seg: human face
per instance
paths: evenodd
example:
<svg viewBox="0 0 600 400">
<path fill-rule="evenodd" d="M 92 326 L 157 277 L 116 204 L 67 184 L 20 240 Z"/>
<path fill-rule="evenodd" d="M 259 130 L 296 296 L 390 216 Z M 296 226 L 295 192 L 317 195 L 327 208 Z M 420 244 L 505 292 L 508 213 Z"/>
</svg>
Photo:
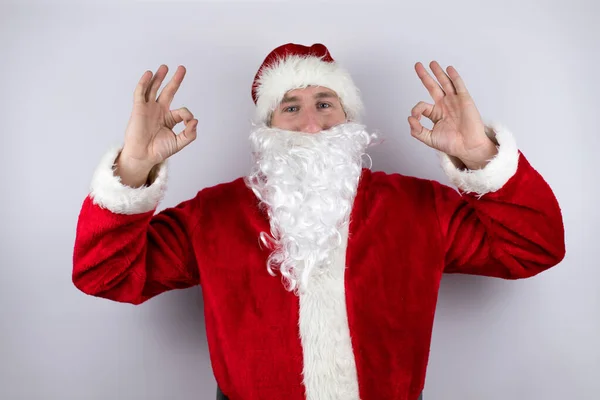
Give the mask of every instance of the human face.
<svg viewBox="0 0 600 400">
<path fill-rule="evenodd" d="M 287 93 L 273 113 L 271 121 L 271 127 L 276 128 L 307 133 L 317 133 L 330 128 L 346 121 L 346 115 L 338 96 L 335 92 L 327 88 L 320 86 L 310 86 L 306 88 L 292 90 Z"/>
</svg>

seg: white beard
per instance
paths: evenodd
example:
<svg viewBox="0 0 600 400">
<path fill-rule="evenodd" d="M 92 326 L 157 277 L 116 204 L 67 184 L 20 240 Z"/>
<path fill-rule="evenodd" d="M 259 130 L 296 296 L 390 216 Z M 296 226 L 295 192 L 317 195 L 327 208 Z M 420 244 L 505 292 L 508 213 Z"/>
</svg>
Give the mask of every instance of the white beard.
<svg viewBox="0 0 600 400">
<path fill-rule="evenodd" d="M 267 211 L 270 222 L 270 235 L 265 232 L 260 233 L 260 240 L 272 250 L 267 262 L 267 271 L 275 277 L 274 270 L 280 270 L 285 288 L 290 291 L 305 291 L 310 275 L 322 273 L 330 266 L 332 253 L 342 244 L 341 228 L 348 224 L 362 169 L 362 157 L 377 135 L 368 133 L 363 125 L 352 123 L 345 123 L 315 134 L 310 134 L 260 126 L 252 131 L 250 139 L 255 162 L 250 173 L 246 178 L 246 183 L 253 191 Z"/>
</svg>

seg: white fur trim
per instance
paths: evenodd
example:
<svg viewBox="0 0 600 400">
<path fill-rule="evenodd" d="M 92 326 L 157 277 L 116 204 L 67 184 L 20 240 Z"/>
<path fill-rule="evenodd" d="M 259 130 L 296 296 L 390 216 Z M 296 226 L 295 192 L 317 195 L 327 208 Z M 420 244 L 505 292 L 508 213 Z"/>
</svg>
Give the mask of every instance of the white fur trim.
<svg viewBox="0 0 600 400">
<path fill-rule="evenodd" d="M 256 91 L 257 97 L 256 116 L 257 122 L 266 123 L 271 112 L 279 105 L 286 92 L 295 89 L 304 88 L 310 85 L 326 87 L 336 92 L 341 101 L 349 121 L 360 122 L 363 106 L 359 90 L 354 83 L 349 73 L 334 62 L 324 62 L 320 57 L 310 56 L 297 56 L 293 55 L 279 60 L 263 70 L 257 82 L 257 87 Z"/>
<path fill-rule="evenodd" d="M 505 185 L 508 181 L 517 171 L 519 159 L 519 151 L 513 135 L 506 127 L 499 123 L 493 122 L 485 125 L 486 134 L 497 143 L 498 152 L 488 163 L 484 168 L 477 170 L 462 170 L 456 167 L 448 155 L 440 151 L 441 163 L 442 168 L 453 184 L 466 193 L 475 193 L 482 197 L 485 193 L 495 192 Z"/>
<path fill-rule="evenodd" d="M 155 209 L 161 200 L 166 189 L 167 167 L 165 162 L 160 165 L 154 181 L 151 185 L 138 188 L 132 188 L 121 183 L 121 177 L 114 175 L 114 163 L 121 150 L 121 147 L 114 147 L 105 153 L 101 159 L 94 173 L 90 187 L 90 196 L 95 204 L 118 214 L 134 214 L 147 212 Z"/>
<path fill-rule="evenodd" d="M 303 374 L 307 400 L 359 400 L 358 380 L 347 315 L 344 278 L 345 274 L 346 250 L 348 238 L 348 226 L 342 231 L 343 245 L 335 252 L 334 262 L 328 271 L 320 275 L 312 276 L 306 292 L 300 292 L 300 298 L 299 326 L 303 353 Z"/>
</svg>

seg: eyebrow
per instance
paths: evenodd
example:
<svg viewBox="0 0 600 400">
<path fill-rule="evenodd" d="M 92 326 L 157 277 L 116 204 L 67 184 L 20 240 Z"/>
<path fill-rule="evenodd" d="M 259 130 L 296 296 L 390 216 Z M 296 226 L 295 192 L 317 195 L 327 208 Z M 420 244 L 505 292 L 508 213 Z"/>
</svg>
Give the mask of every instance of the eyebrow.
<svg viewBox="0 0 600 400">
<path fill-rule="evenodd" d="M 334 93 L 328 92 L 319 92 L 312 96 L 316 99 L 331 98 L 337 98 L 337 97 Z M 284 96 L 281 102 L 281 104 L 285 104 L 299 101 L 299 97 L 295 96 L 290 97 L 286 96 Z"/>
</svg>

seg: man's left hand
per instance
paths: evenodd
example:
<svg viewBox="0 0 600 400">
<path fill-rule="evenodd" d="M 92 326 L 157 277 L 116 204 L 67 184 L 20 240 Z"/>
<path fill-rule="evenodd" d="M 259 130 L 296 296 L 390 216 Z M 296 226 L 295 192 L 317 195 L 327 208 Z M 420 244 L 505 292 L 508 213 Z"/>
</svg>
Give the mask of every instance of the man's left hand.
<svg viewBox="0 0 600 400">
<path fill-rule="evenodd" d="M 423 101 L 419 102 L 411 111 L 411 116 L 407 118 L 411 129 L 411 135 L 425 144 L 450 156 L 458 158 L 466 167 L 473 170 L 483 168 L 491 158 L 497 154 L 497 148 L 493 141 L 486 135 L 482 119 L 462 79 L 454 67 L 449 66 L 446 73 L 436 61 L 431 61 L 430 66 L 440 84 L 433 79 L 420 62 L 414 64 L 417 74 L 434 100 L 434 104 L 430 104 Z M 421 125 L 420 121 L 422 114 L 434 123 L 432 131 Z"/>
</svg>

